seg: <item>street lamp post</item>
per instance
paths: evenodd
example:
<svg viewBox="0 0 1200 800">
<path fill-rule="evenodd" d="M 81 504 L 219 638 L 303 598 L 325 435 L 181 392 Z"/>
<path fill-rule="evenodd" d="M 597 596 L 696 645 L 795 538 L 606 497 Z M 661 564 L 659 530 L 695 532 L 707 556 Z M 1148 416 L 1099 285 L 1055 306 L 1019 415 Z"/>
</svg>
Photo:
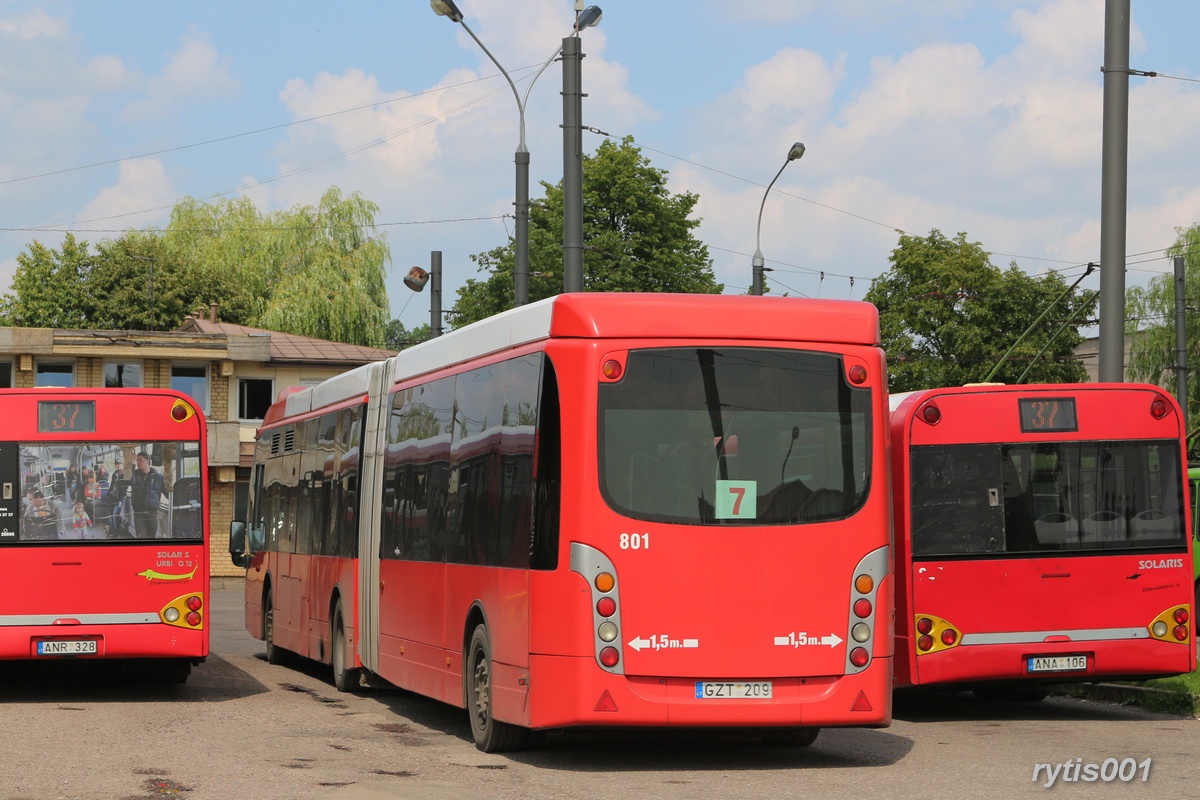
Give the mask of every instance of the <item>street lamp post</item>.
<svg viewBox="0 0 1200 800">
<path fill-rule="evenodd" d="M 403 280 L 406 287 L 417 293 L 422 291 L 427 283 L 431 284 L 430 321 L 431 338 L 442 336 L 442 311 L 441 306 L 442 284 L 442 251 L 431 251 L 431 266 L 429 272 L 417 266 L 412 267 Z"/>
<path fill-rule="evenodd" d="M 786 161 L 768 185 L 760 204 L 756 232 L 756 249 L 752 261 L 753 276 L 751 294 L 759 296 L 764 295 L 764 267 L 765 263 L 760 245 L 762 217 L 766 199 L 773 185 L 790 162 L 801 158 L 805 152 L 805 144 L 796 141 L 791 147 L 788 153 Z"/>
<path fill-rule="evenodd" d="M 514 281 L 515 305 L 519 306 L 528 303 L 529 251 L 529 170 L 530 156 L 526 145 L 525 126 L 525 109 L 533 84 L 561 52 L 562 47 L 557 48 L 530 81 L 523 98 L 508 73 L 464 21 L 462 13 L 452 0 L 430 0 L 431 9 L 440 16 L 446 16 L 453 22 L 460 24 L 501 72 L 510 85 L 517 103 L 519 115 L 519 141 L 514 158 L 516 169 L 515 208 Z M 590 6 L 578 15 L 574 28 L 576 33 L 599 22 L 602 13 L 598 7 Z"/>
</svg>

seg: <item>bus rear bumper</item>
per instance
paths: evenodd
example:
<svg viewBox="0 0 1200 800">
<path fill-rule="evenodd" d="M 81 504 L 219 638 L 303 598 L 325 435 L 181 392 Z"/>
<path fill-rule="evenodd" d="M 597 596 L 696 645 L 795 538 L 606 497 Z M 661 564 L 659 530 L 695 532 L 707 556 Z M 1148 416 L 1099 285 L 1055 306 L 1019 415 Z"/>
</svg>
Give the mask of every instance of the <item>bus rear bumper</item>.
<svg viewBox="0 0 1200 800">
<path fill-rule="evenodd" d="M 886 727 L 892 720 L 892 659 L 878 658 L 860 674 L 841 676 L 754 678 L 772 681 L 771 699 L 702 699 L 697 697 L 697 679 L 615 675 L 602 671 L 591 658 L 531 655 L 528 727 L 539 729 L 579 726 L 620 727 Z"/>
<path fill-rule="evenodd" d="M 189 659 L 199 664 L 208 654 L 208 638 L 205 631 L 183 631 L 176 627 L 163 624 L 119 626 L 45 626 L 0 628 L 0 661 L 25 660 L 49 661 L 79 659 Z"/>
<path fill-rule="evenodd" d="M 915 685 L 965 684 L 1005 681 L 1025 681 L 1045 683 L 1091 682 L 1101 680 L 1150 678 L 1188 673 L 1195 667 L 1192 644 L 1140 639 L 1119 641 L 1061 642 L 1031 644 L 1012 644 L 964 645 L 916 657 Z M 1063 660 L 1064 656 L 1086 656 L 1086 669 L 1076 669 L 1077 662 Z M 1038 666 L 1052 668 L 1039 671 L 1030 670 L 1033 659 L 1039 659 Z M 1057 663 L 1046 664 L 1046 660 L 1057 658 Z"/>
</svg>

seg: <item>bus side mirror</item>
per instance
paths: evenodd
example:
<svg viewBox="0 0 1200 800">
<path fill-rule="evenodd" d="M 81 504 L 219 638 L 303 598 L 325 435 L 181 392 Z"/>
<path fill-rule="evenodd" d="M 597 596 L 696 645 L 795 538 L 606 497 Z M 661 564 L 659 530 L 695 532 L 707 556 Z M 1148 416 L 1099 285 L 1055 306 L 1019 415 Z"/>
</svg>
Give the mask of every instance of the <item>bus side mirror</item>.
<svg viewBox="0 0 1200 800">
<path fill-rule="evenodd" d="M 246 523 L 242 521 L 232 521 L 230 527 L 229 549 L 233 565 L 244 568 L 249 567 L 250 557 L 246 550 Z"/>
</svg>

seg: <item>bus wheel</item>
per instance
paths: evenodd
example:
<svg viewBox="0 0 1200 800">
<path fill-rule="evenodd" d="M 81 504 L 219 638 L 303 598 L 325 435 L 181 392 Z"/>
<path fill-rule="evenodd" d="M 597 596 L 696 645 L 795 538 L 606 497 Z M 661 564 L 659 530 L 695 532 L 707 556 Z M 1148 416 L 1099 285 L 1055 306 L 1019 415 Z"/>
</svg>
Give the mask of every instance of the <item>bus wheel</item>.
<svg viewBox="0 0 1200 800">
<path fill-rule="evenodd" d="M 173 660 L 164 662 L 161 674 L 162 680 L 167 683 L 178 684 L 182 684 L 186 683 L 191 671 L 191 662 L 186 660 Z"/>
<path fill-rule="evenodd" d="M 266 659 L 269 664 L 276 665 L 282 664 L 286 661 L 284 650 L 274 643 L 274 610 L 272 593 L 268 591 L 263 608 L 263 637 L 266 647 Z"/>
<path fill-rule="evenodd" d="M 508 751 L 518 749 L 524 744 L 528 731 L 523 728 L 495 720 L 492 716 L 492 673 L 490 639 L 486 626 L 480 624 L 475 629 L 471 637 L 466 664 L 467 695 L 466 701 L 473 738 L 478 749 L 488 753 Z"/>
<path fill-rule="evenodd" d="M 772 747 L 806 747 L 812 745 L 817 738 L 820 731 L 820 727 L 797 727 L 799 728 L 777 729 L 762 737 L 763 744 Z"/>
<path fill-rule="evenodd" d="M 343 622 L 342 605 L 339 598 L 334 608 L 332 623 L 331 663 L 335 687 L 342 692 L 356 692 L 360 687 L 360 674 L 358 669 L 348 669 L 346 653 L 347 645 Z"/>
</svg>

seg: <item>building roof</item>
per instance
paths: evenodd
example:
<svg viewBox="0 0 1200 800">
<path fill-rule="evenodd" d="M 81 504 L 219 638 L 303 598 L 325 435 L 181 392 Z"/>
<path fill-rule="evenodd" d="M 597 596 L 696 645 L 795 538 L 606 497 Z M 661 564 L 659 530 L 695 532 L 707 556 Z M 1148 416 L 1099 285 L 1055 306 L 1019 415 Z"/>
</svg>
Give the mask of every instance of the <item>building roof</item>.
<svg viewBox="0 0 1200 800">
<path fill-rule="evenodd" d="M 234 336 L 270 337 L 270 362 L 282 363 L 328 364 L 332 365 L 363 364 L 384 359 L 395 355 L 395 351 L 336 342 L 315 338 L 277 332 L 224 322 L 217 322 L 193 317 L 186 320 L 179 330 L 187 332 L 212 333 Z"/>
</svg>

